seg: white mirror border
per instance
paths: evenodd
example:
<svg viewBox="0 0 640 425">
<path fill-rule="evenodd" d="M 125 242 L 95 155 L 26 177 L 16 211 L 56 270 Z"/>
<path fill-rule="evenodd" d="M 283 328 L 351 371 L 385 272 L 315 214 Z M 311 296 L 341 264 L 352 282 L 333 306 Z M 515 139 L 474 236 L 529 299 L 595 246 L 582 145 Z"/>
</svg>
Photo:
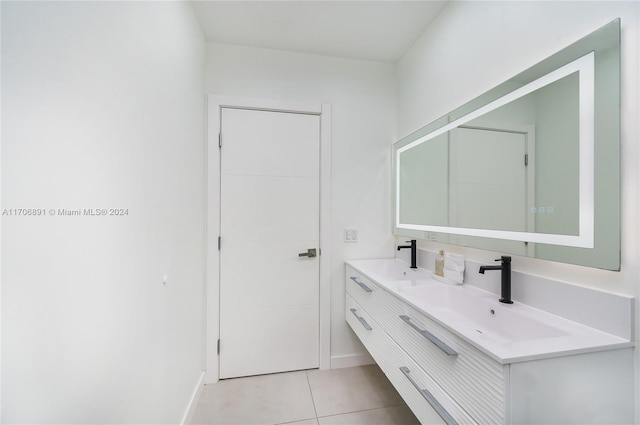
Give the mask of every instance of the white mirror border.
<svg viewBox="0 0 640 425">
<path fill-rule="evenodd" d="M 426 231 L 484 237 L 585 248 L 594 248 L 594 119 L 595 81 L 594 77 L 595 55 L 593 51 L 586 55 L 545 75 L 470 113 L 461 117 L 442 127 L 398 149 L 396 155 L 395 225 L 399 229 Z M 579 80 L 579 235 L 567 235 L 481 229 L 400 223 L 400 158 L 402 153 L 483 115 L 565 77 L 578 71 Z"/>
</svg>

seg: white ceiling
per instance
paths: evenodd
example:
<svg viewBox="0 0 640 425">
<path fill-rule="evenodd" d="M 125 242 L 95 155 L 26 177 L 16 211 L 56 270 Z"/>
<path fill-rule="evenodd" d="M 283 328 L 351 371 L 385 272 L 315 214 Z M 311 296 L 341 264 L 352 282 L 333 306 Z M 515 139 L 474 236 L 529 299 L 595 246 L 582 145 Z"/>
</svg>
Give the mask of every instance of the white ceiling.
<svg viewBox="0 0 640 425">
<path fill-rule="evenodd" d="M 325 55 L 395 63 L 407 51 L 446 5 L 447 1 L 418 0 L 410 1 L 397 0 L 375 1 L 360 0 L 356 1 L 269 1 L 213 1 L 195 0 L 193 4 L 207 41 Z"/>
</svg>

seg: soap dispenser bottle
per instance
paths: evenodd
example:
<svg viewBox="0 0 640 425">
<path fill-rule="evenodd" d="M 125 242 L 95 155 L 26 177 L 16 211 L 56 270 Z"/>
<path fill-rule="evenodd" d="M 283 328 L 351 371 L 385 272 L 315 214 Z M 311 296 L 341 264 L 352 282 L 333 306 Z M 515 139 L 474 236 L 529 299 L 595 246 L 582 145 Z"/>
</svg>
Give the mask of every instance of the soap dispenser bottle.
<svg viewBox="0 0 640 425">
<path fill-rule="evenodd" d="M 435 275 L 442 277 L 444 277 L 444 250 L 440 250 L 435 260 Z"/>
</svg>

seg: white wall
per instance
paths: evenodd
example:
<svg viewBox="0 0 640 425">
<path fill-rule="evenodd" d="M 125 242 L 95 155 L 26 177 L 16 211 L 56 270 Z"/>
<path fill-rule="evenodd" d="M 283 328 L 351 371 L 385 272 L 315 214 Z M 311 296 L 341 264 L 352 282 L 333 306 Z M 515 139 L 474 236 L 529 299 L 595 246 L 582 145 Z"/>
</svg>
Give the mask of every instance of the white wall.
<svg viewBox="0 0 640 425">
<path fill-rule="evenodd" d="M 332 185 L 331 330 L 331 353 L 333 365 L 344 364 L 350 358 L 366 352 L 344 321 L 344 263 L 345 259 L 391 256 L 393 247 L 390 212 L 390 161 L 391 143 L 395 138 L 395 100 L 394 65 L 213 43 L 208 43 L 206 92 L 223 95 L 305 102 L 330 103 L 332 108 Z M 359 243 L 343 243 L 343 227 L 359 227 Z"/>
<path fill-rule="evenodd" d="M 638 206 L 640 185 L 639 167 L 640 111 L 639 101 L 640 3 L 635 1 L 621 2 L 480 2 L 451 2 L 431 26 L 399 62 L 397 74 L 398 96 L 398 136 L 402 137 L 488 90 L 614 19 L 620 17 L 622 30 L 622 129 L 622 221 L 621 272 L 613 272 L 525 258 L 514 259 L 513 268 L 519 271 L 635 296 L 640 296 L 639 258 L 640 254 L 638 225 L 640 214 Z M 492 262 L 496 253 L 450 246 L 445 248 L 481 262 Z M 636 394 L 640 394 L 639 357 L 636 349 Z M 424 242 L 422 247 L 434 250 L 441 246 Z M 636 405 L 636 421 L 640 423 L 640 405 Z M 640 315 L 637 315 L 636 329 L 640 329 Z"/>
<path fill-rule="evenodd" d="M 2 208 L 69 208 L 128 208 L 128 215 L 119 217 L 60 216 L 2 217 L 2 423 L 180 423 L 203 369 L 204 207 L 204 39 L 190 5 L 185 2 L 2 2 Z"/>
</svg>

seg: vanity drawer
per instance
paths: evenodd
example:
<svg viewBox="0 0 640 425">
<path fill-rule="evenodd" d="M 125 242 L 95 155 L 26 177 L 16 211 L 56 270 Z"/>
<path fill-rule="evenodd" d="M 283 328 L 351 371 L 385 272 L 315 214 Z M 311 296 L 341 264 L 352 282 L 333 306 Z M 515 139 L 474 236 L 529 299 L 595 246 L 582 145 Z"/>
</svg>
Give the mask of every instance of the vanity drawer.
<svg viewBox="0 0 640 425">
<path fill-rule="evenodd" d="M 348 294 L 346 300 L 346 317 L 347 321 L 380 367 L 421 423 L 428 424 L 475 424 L 472 418 L 441 388 L 430 378 L 428 374 L 417 365 L 414 360 L 395 343 L 369 314 Z"/>
<path fill-rule="evenodd" d="M 386 291 L 379 291 L 375 310 L 370 312 L 382 327 L 416 362 L 424 370 L 479 423 L 505 423 L 505 373 L 504 366 L 489 357 L 425 315 Z"/>
<path fill-rule="evenodd" d="M 376 302 L 376 295 L 383 290 L 376 284 L 371 281 L 371 280 L 348 265 L 346 265 L 345 282 L 346 288 L 346 292 L 350 295 L 364 308 L 372 308 Z"/>
<path fill-rule="evenodd" d="M 382 329 L 354 299 L 347 293 L 345 303 L 346 307 L 345 316 L 347 322 L 368 350 L 371 343 L 371 341 L 375 339 L 377 334 L 385 332 Z"/>
<path fill-rule="evenodd" d="M 476 424 L 473 418 L 449 395 L 404 351 L 385 333 L 386 341 L 385 340 L 386 354 L 379 363 L 388 378 L 422 424 Z"/>
</svg>

